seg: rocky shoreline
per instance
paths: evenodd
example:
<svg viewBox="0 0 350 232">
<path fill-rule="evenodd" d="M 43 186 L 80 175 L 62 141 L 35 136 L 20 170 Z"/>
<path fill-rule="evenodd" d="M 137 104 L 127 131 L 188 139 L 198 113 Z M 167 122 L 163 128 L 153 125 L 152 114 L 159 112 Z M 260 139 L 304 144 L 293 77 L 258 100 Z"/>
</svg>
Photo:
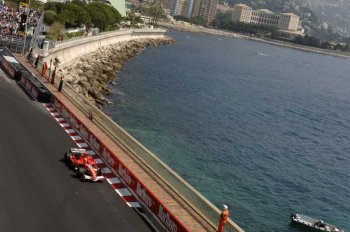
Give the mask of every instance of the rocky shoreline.
<svg viewBox="0 0 350 232">
<path fill-rule="evenodd" d="M 97 51 L 83 57 L 71 65 L 64 67 L 58 74 L 65 77 L 65 82 L 69 83 L 76 91 L 86 97 L 93 104 L 100 107 L 110 102 L 109 101 L 106 96 L 111 93 L 111 84 L 115 84 L 116 73 L 121 69 L 123 64 L 129 59 L 134 57 L 148 47 L 154 47 L 166 44 L 171 44 L 176 43 L 174 39 L 165 36 L 164 38 L 134 39 L 136 40 L 127 41 L 104 47 L 102 47 Z"/>
</svg>

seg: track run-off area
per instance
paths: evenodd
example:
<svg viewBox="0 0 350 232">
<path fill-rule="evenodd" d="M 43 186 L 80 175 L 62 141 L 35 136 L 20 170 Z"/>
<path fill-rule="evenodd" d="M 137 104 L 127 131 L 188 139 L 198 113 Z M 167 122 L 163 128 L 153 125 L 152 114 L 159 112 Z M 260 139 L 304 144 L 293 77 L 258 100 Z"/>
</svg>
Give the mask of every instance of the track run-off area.
<svg viewBox="0 0 350 232">
<path fill-rule="evenodd" d="M 135 209 L 139 205 L 117 179 L 96 155 L 92 154 L 104 171 L 107 180 L 102 183 L 81 182 L 63 160 L 64 154 L 72 147 L 81 147 L 89 150 L 88 145 L 81 140 L 79 135 L 69 127 L 51 105 L 46 105 L 32 100 L 30 96 L 13 80 L 7 77 L 4 72 L 0 69 L 0 174 L 1 178 L 0 191 L 0 231 L 129 231 L 153 231 Z"/>
</svg>

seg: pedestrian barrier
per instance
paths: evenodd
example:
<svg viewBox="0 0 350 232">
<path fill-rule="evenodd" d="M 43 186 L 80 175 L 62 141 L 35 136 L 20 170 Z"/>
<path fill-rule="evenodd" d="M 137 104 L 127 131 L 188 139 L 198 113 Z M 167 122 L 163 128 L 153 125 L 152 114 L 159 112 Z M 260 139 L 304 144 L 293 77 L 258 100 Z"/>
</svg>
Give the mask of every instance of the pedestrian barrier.
<svg viewBox="0 0 350 232">
<path fill-rule="evenodd" d="M 27 70 L 23 65 L 16 60 L 10 51 L 5 48 L 0 54 L 0 62 L 1 64 L 12 79 L 16 80 L 20 84 L 33 96 L 33 98 L 40 102 L 46 103 L 51 101 L 51 93 L 41 82 L 36 79 L 34 75 Z"/>
</svg>

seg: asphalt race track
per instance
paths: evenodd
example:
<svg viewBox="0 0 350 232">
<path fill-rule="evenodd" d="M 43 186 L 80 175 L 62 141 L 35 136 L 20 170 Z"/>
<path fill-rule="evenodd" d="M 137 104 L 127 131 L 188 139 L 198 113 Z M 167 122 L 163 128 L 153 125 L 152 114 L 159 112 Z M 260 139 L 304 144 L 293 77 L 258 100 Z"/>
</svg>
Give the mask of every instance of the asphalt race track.
<svg viewBox="0 0 350 232">
<path fill-rule="evenodd" d="M 73 171 L 68 168 L 62 160 L 65 152 L 71 147 L 75 147 L 73 142 L 66 133 L 46 110 L 42 104 L 31 100 L 16 82 L 5 77 L 4 72 L 0 69 L 0 185 L 0 231 L 57 231 L 61 232 L 66 231 L 81 232 L 95 231 L 106 232 L 110 231 L 127 232 L 153 231 L 136 212 L 133 208 L 128 207 L 125 203 L 113 190 L 107 182 L 99 183 L 81 182 L 75 176 Z"/>
</svg>

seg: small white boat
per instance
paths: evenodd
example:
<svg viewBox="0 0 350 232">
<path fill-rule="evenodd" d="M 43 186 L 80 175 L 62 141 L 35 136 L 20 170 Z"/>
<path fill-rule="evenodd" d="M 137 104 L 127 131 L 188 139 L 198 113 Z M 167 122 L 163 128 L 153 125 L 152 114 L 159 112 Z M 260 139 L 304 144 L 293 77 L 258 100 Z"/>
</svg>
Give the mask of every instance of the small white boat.
<svg viewBox="0 0 350 232">
<path fill-rule="evenodd" d="M 331 232 L 344 232 L 344 230 L 337 226 L 332 225 L 324 222 L 325 221 L 314 219 L 313 218 L 297 213 L 292 213 L 291 216 L 291 222 L 304 227 L 305 228 L 307 228 L 312 231 Z"/>
</svg>

